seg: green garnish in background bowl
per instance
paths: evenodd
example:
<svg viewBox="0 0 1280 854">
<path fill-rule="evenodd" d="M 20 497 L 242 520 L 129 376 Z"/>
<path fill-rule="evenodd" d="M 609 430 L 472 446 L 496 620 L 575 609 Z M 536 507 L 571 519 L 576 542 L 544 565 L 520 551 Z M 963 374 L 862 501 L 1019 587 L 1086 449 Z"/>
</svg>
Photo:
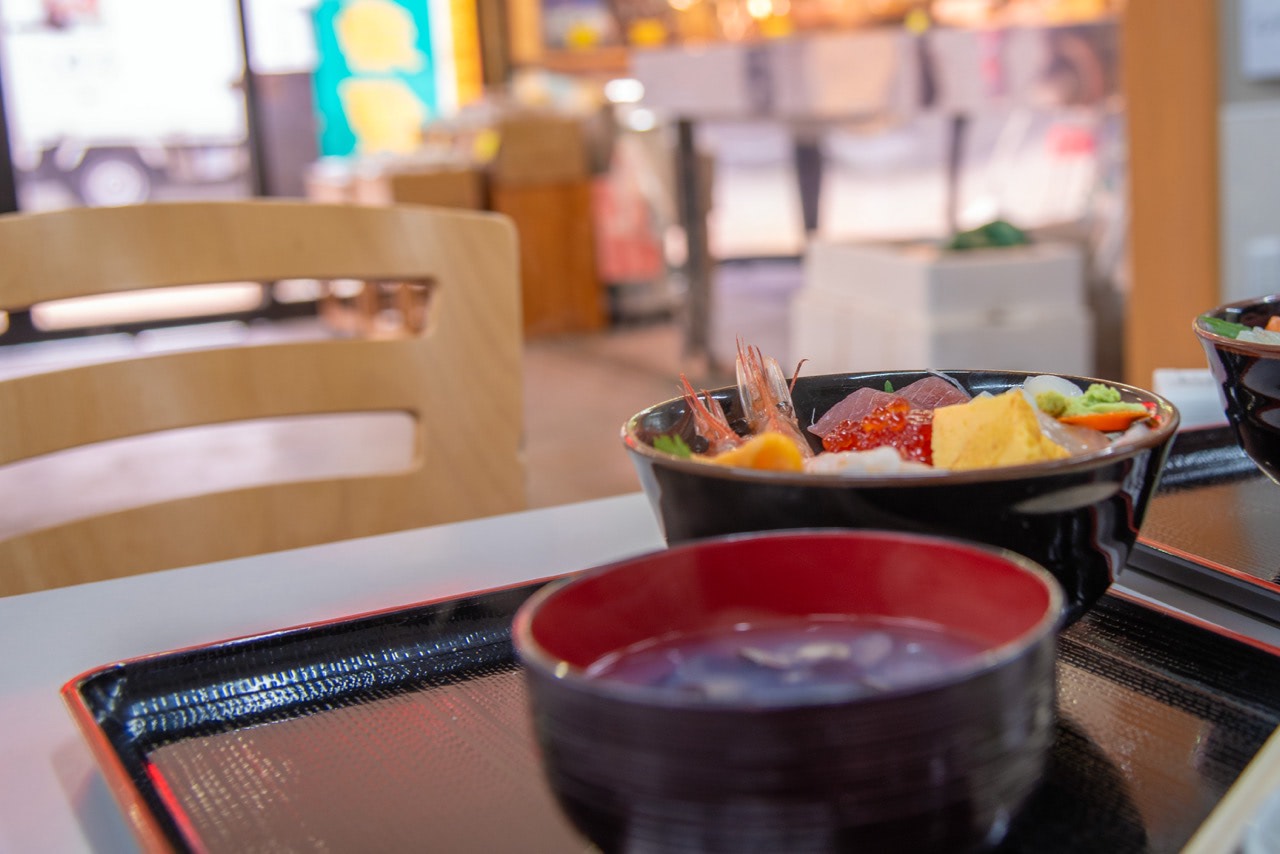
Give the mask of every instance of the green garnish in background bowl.
<svg viewBox="0 0 1280 854">
<path fill-rule="evenodd" d="M 1202 323 L 1212 332 L 1221 336 L 1234 339 L 1242 332 L 1250 328 L 1246 325 L 1222 319 L 1207 314 L 1201 316 Z"/>
<path fill-rule="evenodd" d="M 955 233 L 944 245 L 945 249 L 954 251 L 961 250 L 1023 246 L 1032 243 L 1030 236 L 1023 230 L 1004 220 L 998 219 L 979 227 Z"/>
</svg>

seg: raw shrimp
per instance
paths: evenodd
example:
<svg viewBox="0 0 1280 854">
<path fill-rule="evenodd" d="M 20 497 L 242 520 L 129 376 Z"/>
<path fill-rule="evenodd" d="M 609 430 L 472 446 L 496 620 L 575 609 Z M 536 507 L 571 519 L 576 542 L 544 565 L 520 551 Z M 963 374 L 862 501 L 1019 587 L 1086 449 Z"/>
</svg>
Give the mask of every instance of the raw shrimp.
<svg viewBox="0 0 1280 854">
<path fill-rule="evenodd" d="M 695 433 L 707 442 L 706 454 L 715 455 L 741 445 L 747 439 L 738 435 L 729 424 L 722 408 L 707 391 L 703 390 L 701 399 L 684 374 L 680 374 L 680 379 L 684 389 L 684 397 L 694 424 Z"/>
<path fill-rule="evenodd" d="M 738 388 L 750 432 L 757 435 L 768 432 L 778 433 L 792 440 L 804 458 L 812 456 L 812 449 L 805 438 L 797 421 L 787 379 L 774 358 L 763 356 L 758 347 L 745 345 L 739 338 L 736 371 Z"/>
</svg>

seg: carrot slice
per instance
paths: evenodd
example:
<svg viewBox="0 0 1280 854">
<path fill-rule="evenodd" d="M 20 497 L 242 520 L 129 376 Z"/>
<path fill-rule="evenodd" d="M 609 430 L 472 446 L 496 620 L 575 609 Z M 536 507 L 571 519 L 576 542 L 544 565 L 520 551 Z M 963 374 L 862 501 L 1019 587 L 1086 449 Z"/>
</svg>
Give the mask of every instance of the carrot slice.
<svg viewBox="0 0 1280 854">
<path fill-rule="evenodd" d="M 1132 423 L 1150 417 L 1150 412 L 1108 412 L 1104 413 L 1093 413 L 1061 417 L 1057 419 L 1062 423 L 1091 428 L 1103 432 L 1118 432 L 1126 430 Z"/>
<path fill-rule="evenodd" d="M 1280 332 L 1280 315 L 1273 315 L 1268 319 L 1267 323 L 1264 327 L 1266 331 L 1273 331 Z"/>
</svg>

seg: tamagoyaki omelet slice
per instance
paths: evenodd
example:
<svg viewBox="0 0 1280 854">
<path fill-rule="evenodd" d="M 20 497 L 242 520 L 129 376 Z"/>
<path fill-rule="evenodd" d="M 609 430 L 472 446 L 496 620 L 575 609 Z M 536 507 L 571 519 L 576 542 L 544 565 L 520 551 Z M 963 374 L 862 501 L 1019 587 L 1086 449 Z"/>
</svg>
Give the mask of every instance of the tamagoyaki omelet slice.
<svg viewBox="0 0 1280 854">
<path fill-rule="evenodd" d="M 951 470 L 964 470 L 1024 464 L 1067 457 L 1070 452 L 1045 436 L 1041 429 L 1035 409 L 1018 388 L 1000 395 L 974 398 L 970 402 L 937 408 L 933 414 L 931 446 L 934 466 Z"/>
</svg>

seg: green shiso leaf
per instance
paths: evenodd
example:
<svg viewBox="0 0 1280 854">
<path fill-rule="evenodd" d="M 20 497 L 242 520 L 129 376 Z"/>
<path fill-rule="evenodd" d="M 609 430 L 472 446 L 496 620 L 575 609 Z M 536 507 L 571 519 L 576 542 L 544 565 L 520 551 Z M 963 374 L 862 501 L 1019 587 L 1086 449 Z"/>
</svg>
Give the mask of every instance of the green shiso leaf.
<svg viewBox="0 0 1280 854">
<path fill-rule="evenodd" d="M 661 435 L 655 438 L 652 446 L 657 450 L 683 458 L 688 458 L 692 456 L 692 451 L 685 441 L 678 435 L 673 434 L 669 435 Z"/>
</svg>

